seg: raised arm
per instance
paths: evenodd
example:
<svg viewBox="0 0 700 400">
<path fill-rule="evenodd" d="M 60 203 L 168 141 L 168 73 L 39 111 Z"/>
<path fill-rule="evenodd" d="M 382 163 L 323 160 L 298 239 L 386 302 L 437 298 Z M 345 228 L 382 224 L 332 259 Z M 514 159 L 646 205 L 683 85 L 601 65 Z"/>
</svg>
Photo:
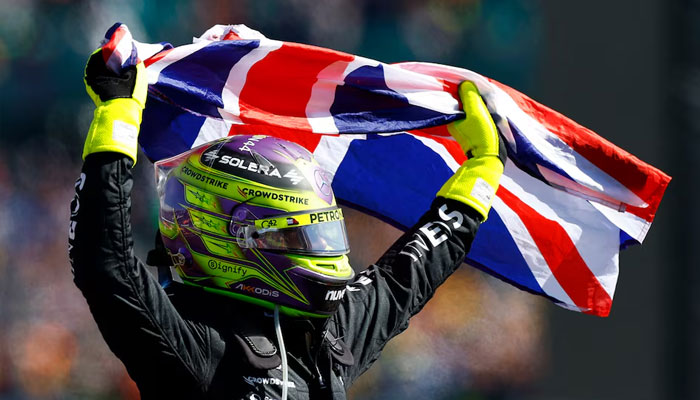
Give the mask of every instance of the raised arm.
<svg viewBox="0 0 700 400">
<path fill-rule="evenodd" d="M 504 167 L 505 150 L 495 125 L 476 87 L 470 82 L 463 82 L 459 91 L 467 117 L 450 125 L 449 129 L 469 158 L 442 187 L 432 205 L 415 226 L 405 233 L 377 262 L 358 276 L 354 283 L 348 286 L 344 303 L 336 316 L 340 332 L 335 333 L 351 347 L 356 364 L 346 370 L 347 386 L 371 365 L 389 340 L 407 328 L 410 318 L 418 312 L 434 294 L 437 287 L 445 281 L 463 261 L 481 222 L 486 219 Z"/>
<path fill-rule="evenodd" d="M 100 50 L 90 57 L 86 69 L 85 81 L 88 92 L 96 104 L 94 116 L 84 147 L 84 164 L 79 178 L 76 183 L 76 195 L 71 205 L 71 217 L 69 235 L 69 253 L 75 283 L 82 292 L 109 347 L 125 364 L 130 375 L 139 385 L 143 397 L 159 398 L 148 391 L 162 383 L 165 391 L 167 381 L 192 382 L 193 388 L 202 382 L 198 372 L 206 361 L 206 333 L 182 319 L 164 292 L 133 253 L 130 214 L 132 182 L 131 168 L 136 161 L 137 143 L 141 113 L 145 103 L 147 85 L 142 62 L 118 76 L 107 69 Z"/>
</svg>

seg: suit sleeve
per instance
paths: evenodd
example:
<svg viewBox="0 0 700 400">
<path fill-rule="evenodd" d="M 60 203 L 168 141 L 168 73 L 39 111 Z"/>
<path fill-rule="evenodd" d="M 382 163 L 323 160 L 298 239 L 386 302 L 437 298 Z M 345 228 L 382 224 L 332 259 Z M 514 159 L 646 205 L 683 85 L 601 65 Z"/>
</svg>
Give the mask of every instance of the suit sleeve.
<svg viewBox="0 0 700 400">
<path fill-rule="evenodd" d="M 458 201 L 438 197 L 416 225 L 399 238 L 378 262 L 359 274 L 352 284 L 348 285 L 345 299 L 336 316 L 338 324 L 339 335 L 351 349 L 355 362 L 345 373 L 347 386 L 371 366 L 389 340 L 407 328 L 410 318 L 421 310 L 437 289 L 462 263 L 470 247 L 482 217 L 472 208 Z"/>
<path fill-rule="evenodd" d="M 152 383 L 162 380 L 185 379 L 198 386 L 206 372 L 208 348 L 207 332 L 183 320 L 160 286 L 133 253 L 130 216 L 130 194 L 133 183 L 130 168 L 132 161 L 126 156 L 116 153 L 97 153 L 88 156 L 76 185 L 76 195 L 71 206 L 71 218 L 69 234 L 69 253 L 76 285 L 82 291 L 97 324 L 109 347 L 123 362 L 132 378 L 138 383 L 144 397 L 148 397 L 140 383 L 150 381 L 149 387 L 159 386 Z"/>
</svg>

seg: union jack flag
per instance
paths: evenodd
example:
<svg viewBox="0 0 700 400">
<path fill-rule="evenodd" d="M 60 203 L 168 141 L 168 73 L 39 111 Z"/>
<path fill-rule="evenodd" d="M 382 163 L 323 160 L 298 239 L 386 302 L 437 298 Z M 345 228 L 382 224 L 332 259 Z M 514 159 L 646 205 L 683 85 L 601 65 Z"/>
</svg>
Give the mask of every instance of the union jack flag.
<svg viewBox="0 0 700 400">
<path fill-rule="evenodd" d="M 456 89 L 462 80 L 475 82 L 507 144 L 509 160 L 488 220 L 481 227 L 465 261 L 526 291 L 547 297 L 563 307 L 600 316 L 609 315 L 619 270 L 619 249 L 642 242 L 650 226 L 670 177 L 564 116 L 505 85 L 465 69 L 419 62 L 390 64 L 318 47 L 269 39 L 244 25 L 214 26 L 188 45 L 146 44 L 135 41 L 124 24 L 116 24 L 107 32 L 103 46 L 105 62 L 116 72 L 143 59 L 148 74 L 149 96 L 141 128 L 140 145 L 153 162 L 227 135 L 259 133 L 283 137 L 306 146 L 334 177 L 332 185 L 339 201 L 365 211 L 403 229 L 413 225 L 430 204 L 437 191 L 466 158 L 445 128 L 446 123 L 463 117 Z"/>
</svg>

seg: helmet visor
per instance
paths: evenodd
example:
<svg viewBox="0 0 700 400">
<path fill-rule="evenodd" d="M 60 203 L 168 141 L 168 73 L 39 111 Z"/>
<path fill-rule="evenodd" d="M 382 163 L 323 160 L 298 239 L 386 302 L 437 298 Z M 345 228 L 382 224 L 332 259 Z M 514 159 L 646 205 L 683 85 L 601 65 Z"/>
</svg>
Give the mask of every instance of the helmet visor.
<svg viewBox="0 0 700 400">
<path fill-rule="evenodd" d="M 239 235 L 239 243 L 248 248 L 256 248 L 302 254 L 325 255 L 341 255 L 349 252 L 349 246 L 341 208 L 332 208 L 305 213 L 277 216 L 270 218 L 254 220 L 254 224 L 247 225 L 238 231 Z M 239 234 L 243 233 L 243 239 Z"/>
</svg>

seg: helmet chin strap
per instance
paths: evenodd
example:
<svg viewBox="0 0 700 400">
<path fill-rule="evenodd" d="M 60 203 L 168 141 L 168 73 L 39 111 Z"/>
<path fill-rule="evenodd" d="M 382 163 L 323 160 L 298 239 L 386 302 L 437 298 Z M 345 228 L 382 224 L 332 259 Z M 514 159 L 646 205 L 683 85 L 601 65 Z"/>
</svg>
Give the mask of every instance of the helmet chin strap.
<svg viewBox="0 0 700 400">
<path fill-rule="evenodd" d="M 287 400 L 288 384 L 288 367 L 287 362 L 286 351 L 282 334 L 279 315 L 279 305 L 275 305 L 274 312 L 274 322 L 277 339 L 280 352 L 281 359 L 282 365 L 282 395 L 281 400 Z"/>
</svg>

